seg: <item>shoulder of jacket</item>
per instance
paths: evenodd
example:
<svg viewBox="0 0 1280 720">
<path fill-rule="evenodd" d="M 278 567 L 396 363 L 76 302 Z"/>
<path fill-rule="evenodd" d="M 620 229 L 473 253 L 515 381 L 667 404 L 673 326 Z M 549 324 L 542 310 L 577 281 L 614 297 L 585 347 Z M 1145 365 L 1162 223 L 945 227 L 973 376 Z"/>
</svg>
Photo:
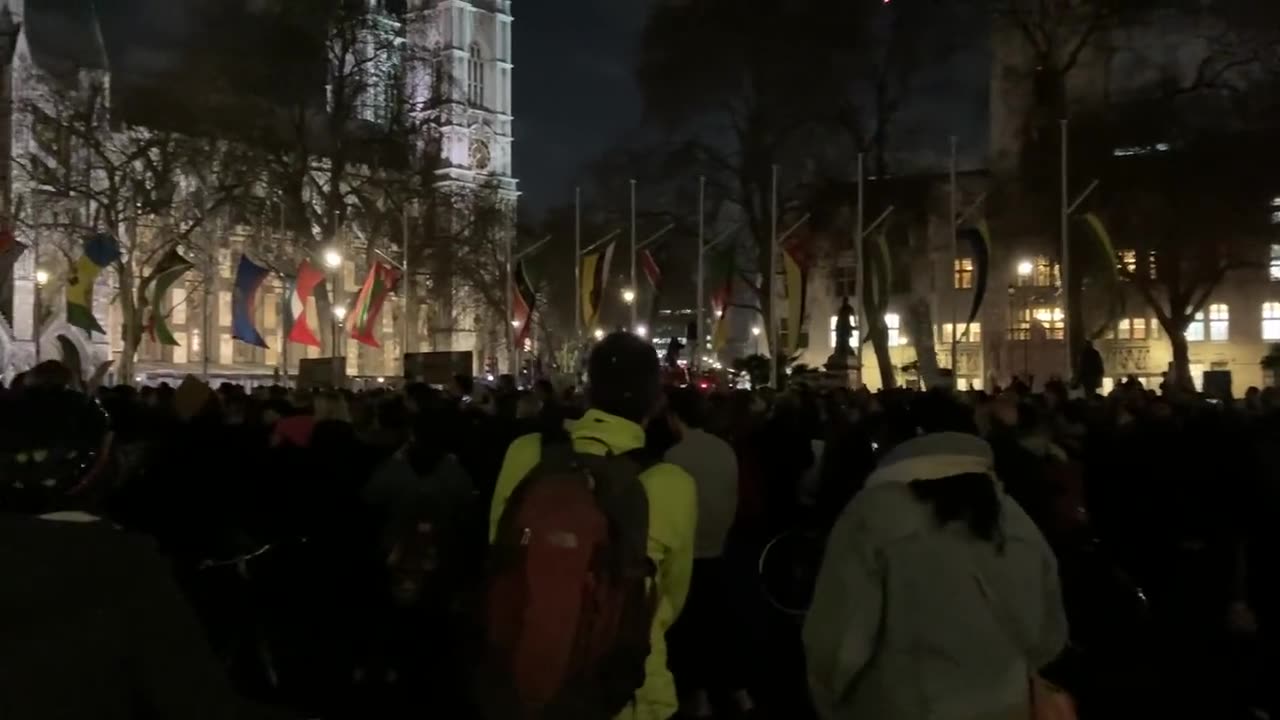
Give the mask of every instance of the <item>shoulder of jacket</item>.
<svg viewBox="0 0 1280 720">
<path fill-rule="evenodd" d="M 857 532 L 885 542 L 913 534 L 922 529 L 931 518 L 926 508 L 913 497 L 907 485 L 899 483 L 887 483 L 866 488 L 857 495 L 845 510 L 844 517 Z"/>
<path fill-rule="evenodd" d="M 680 466 L 666 461 L 661 461 L 651 466 L 640 473 L 640 479 L 646 485 L 646 490 L 651 497 L 658 493 L 663 497 L 692 497 L 696 495 L 695 482 L 692 476 Z"/>
</svg>

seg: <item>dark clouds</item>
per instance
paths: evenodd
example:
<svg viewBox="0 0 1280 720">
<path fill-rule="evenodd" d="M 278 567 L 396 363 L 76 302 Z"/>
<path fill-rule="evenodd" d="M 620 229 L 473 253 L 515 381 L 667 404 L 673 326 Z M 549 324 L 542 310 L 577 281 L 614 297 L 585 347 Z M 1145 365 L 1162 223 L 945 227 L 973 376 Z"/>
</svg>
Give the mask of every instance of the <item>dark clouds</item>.
<svg viewBox="0 0 1280 720">
<path fill-rule="evenodd" d="M 647 0 L 518 0 L 513 3 L 515 64 L 516 174 L 520 178 L 525 208 L 537 210 L 571 201 L 574 184 L 582 182 L 584 166 L 639 122 L 641 107 L 631 70 L 638 37 L 648 6 Z"/>
</svg>

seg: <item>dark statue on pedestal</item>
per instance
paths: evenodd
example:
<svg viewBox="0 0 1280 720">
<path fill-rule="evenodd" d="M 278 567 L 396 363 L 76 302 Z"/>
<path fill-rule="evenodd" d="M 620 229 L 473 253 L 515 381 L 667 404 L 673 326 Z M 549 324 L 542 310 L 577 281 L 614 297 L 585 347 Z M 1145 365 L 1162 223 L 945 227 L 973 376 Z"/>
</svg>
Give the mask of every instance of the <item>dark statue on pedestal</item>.
<svg viewBox="0 0 1280 720">
<path fill-rule="evenodd" d="M 854 317 L 854 310 L 846 295 L 838 312 L 835 330 L 835 348 L 824 367 L 831 374 L 840 376 L 848 387 L 857 387 L 861 367 L 856 354 L 851 347 L 851 340 L 853 335 Z"/>
</svg>

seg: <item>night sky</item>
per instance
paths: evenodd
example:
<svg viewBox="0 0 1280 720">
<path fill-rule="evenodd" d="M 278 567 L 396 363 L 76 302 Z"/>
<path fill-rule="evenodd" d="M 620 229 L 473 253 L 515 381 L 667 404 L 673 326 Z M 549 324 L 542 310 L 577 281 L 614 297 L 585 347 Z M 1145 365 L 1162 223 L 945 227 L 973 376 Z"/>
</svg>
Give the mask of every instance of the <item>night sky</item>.
<svg viewBox="0 0 1280 720">
<path fill-rule="evenodd" d="M 641 105 L 632 74 L 632 62 L 650 0 L 517 0 L 513 3 L 515 59 L 516 174 L 520 181 L 523 211 L 536 215 L 549 206 L 570 202 L 574 185 L 585 180 L 588 164 L 640 123 Z M 948 134 L 960 134 L 967 166 L 979 163 L 986 146 L 986 50 L 982 19 L 940 10 L 937 24 L 971 40 L 956 61 L 931 71 L 916 103 L 905 113 L 903 129 L 922 139 L 917 153 L 925 164 L 946 148 Z M 96 0 L 107 36 L 126 35 L 133 40 L 125 52 L 113 47 L 112 64 L 119 69 L 144 72 L 159 69 L 184 45 L 200 35 L 195 9 L 203 3 L 227 0 Z M 47 5 L 81 5 L 85 0 L 40 0 Z"/>
</svg>

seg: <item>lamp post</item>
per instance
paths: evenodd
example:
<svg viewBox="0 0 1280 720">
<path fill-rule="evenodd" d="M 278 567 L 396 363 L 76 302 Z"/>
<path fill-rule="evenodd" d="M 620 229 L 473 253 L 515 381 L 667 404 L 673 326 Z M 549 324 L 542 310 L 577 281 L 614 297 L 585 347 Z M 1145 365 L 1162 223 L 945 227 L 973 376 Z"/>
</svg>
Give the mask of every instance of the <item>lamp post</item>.
<svg viewBox="0 0 1280 720">
<path fill-rule="evenodd" d="M 347 310 L 344 306 L 335 304 L 332 310 L 333 318 L 333 338 L 332 357 L 338 357 L 338 344 L 339 330 L 346 317 Z"/>
<path fill-rule="evenodd" d="M 758 355 L 760 350 L 759 341 L 760 336 L 762 331 L 761 327 L 757 326 L 753 326 L 751 330 L 752 334 L 754 338 L 754 354 Z"/>
<path fill-rule="evenodd" d="M 324 251 L 322 259 L 325 266 L 333 275 L 333 279 L 331 296 L 332 314 L 331 328 L 332 332 L 331 351 L 331 356 L 337 359 L 339 348 L 339 327 L 345 318 L 346 308 L 340 304 L 338 284 L 341 278 L 340 269 L 343 262 L 342 254 L 335 248 L 329 248 Z"/>
<path fill-rule="evenodd" d="M 33 333 L 35 360 L 37 364 L 41 361 L 42 319 L 42 291 L 49 281 L 49 273 L 43 269 L 37 269 L 35 273 L 36 290 L 34 294 L 34 318 Z"/>
<path fill-rule="evenodd" d="M 625 303 L 630 306 L 633 306 L 636 298 L 636 294 L 634 290 L 630 288 L 627 288 L 622 291 L 622 298 Z"/>
</svg>

